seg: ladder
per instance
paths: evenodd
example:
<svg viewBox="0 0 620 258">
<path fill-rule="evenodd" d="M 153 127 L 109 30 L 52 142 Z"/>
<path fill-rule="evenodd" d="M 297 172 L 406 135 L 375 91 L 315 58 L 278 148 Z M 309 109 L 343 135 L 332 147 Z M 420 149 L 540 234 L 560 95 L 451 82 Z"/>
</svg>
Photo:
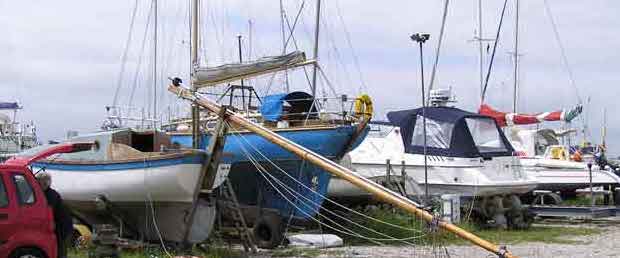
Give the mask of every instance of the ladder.
<svg viewBox="0 0 620 258">
<path fill-rule="evenodd" d="M 232 185 L 228 179 L 227 179 L 221 187 L 221 193 L 224 200 L 226 204 L 219 208 L 221 213 L 225 209 L 230 211 L 231 218 L 230 218 L 242 242 L 245 252 L 251 251 L 253 253 L 257 253 L 257 249 L 253 235 L 253 232 L 248 227 L 237 199 Z"/>
</svg>

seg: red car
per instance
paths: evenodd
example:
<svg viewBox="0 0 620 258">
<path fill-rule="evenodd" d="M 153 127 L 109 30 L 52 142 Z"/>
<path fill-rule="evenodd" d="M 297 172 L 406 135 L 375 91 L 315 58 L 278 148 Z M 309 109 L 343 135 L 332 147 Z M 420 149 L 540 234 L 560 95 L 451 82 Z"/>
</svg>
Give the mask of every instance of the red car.
<svg viewBox="0 0 620 258">
<path fill-rule="evenodd" d="M 37 160 L 59 153 L 67 153 L 87 150 L 96 145 L 92 143 L 65 143 L 46 149 L 30 157 L 22 157 L 11 159 L 0 165 L 0 257 L 17 258 L 25 257 L 56 258 L 57 254 L 56 238 L 54 231 L 54 220 L 52 210 L 48 205 L 44 194 L 28 165 Z"/>
</svg>

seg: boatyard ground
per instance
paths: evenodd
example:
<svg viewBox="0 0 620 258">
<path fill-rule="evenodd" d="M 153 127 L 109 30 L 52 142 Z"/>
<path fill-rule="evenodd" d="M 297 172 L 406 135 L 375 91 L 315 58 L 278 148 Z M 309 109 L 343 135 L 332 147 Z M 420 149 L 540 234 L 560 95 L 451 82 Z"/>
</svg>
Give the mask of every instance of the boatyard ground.
<svg viewBox="0 0 620 258">
<path fill-rule="evenodd" d="M 606 221 L 595 223 L 571 222 L 565 221 L 551 224 L 536 224 L 528 231 L 477 230 L 473 232 L 493 242 L 508 246 L 508 250 L 521 257 L 545 258 L 550 257 L 620 257 L 620 225 L 615 221 Z M 205 252 L 197 252 L 196 255 L 207 258 L 242 257 L 254 258 L 281 257 L 309 258 L 346 257 L 356 258 L 369 257 L 386 257 L 390 258 L 411 257 L 449 257 L 447 256 L 434 256 L 430 245 L 422 245 L 417 248 L 408 246 L 399 245 L 381 246 L 364 244 L 362 245 L 348 245 L 344 247 L 324 249 L 314 249 L 284 248 L 272 251 L 263 250 L 257 255 L 246 255 L 241 252 L 240 247 L 235 247 L 231 250 L 226 247 L 217 247 Z M 491 257 L 488 252 L 472 246 L 460 240 L 445 237 L 445 249 L 450 257 Z M 132 258 L 145 257 L 167 257 L 163 254 L 158 252 L 135 252 L 131 253 L 125 253 L 122 257 Z M 83 258 L 88 258 L 86 251 L 73 251 L 70 257 Z"/>
</svg>

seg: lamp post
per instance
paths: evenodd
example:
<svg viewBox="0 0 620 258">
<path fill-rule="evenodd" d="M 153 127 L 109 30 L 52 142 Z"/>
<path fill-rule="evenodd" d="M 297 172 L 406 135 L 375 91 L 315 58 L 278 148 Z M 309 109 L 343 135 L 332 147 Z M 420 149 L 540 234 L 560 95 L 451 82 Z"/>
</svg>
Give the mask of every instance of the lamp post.
<svg viewBox="0 0 620 258">
<path fill-rule="evenodd" d="M 425 180 L 424 178 L 425 186 L 425 205 L 429 205 L 428 175 L 427 156 L 427 143 L 426 120 L 425 112 L 426 110 L 426 100 L 424 75 L 423 48 L 423 44 L 430 38 L 430 34 L 416 33 L 410 36 L 411 40 L 416 42 L 419 44 L 420 60 L 421 82 L 421 89 L 422 105 L 423 133 L 424 137 L 423 140 L 424 168 L 424 172 Z"/>
</svg>

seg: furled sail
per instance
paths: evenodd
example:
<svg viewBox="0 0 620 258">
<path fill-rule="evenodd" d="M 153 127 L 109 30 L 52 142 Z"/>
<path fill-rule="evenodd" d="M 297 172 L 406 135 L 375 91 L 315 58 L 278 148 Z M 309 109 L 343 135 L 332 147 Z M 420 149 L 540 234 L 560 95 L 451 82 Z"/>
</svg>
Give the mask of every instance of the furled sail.
<svg viewBox="0 0 620 258">
<path fill-rule="evenodd" d="M 253 77 L 269 73 L 281 71 L 287 69 L 315 63 L 312 61 L 307 61 L 306 58 L 305 53 L 300 51 L 296 51 L 285 55 L 264 57 L 252 62 L 237 64 L 227 64 L 215 67 L 198 68 L 195 72 L 194 82 L 197 87 L 203 87 L 230 82 Z"/>
<path fill-rule="evenodd" d="M 19 109 L 21 108 L 17 102 L 0 102 L 0 110 L 10 110 Z"/>
<path fill-rule="evenodd" d="M 580 114 L 583 112 L 583 108 L 580 104 L 574 108 L 570 110 L 563 110 L 550 112 L 546 112 L 534 114 L 522 114 L 501 112 L 496 110 L 485 104 L 481 104 L 479 112 L 480 114 L 489 116 L 495 119 L 500 126 L 506 126 L 530 124 L 534 124 L 539 123 L 545 121 L 559 121 L 570 122 Z"/>
</svg>

